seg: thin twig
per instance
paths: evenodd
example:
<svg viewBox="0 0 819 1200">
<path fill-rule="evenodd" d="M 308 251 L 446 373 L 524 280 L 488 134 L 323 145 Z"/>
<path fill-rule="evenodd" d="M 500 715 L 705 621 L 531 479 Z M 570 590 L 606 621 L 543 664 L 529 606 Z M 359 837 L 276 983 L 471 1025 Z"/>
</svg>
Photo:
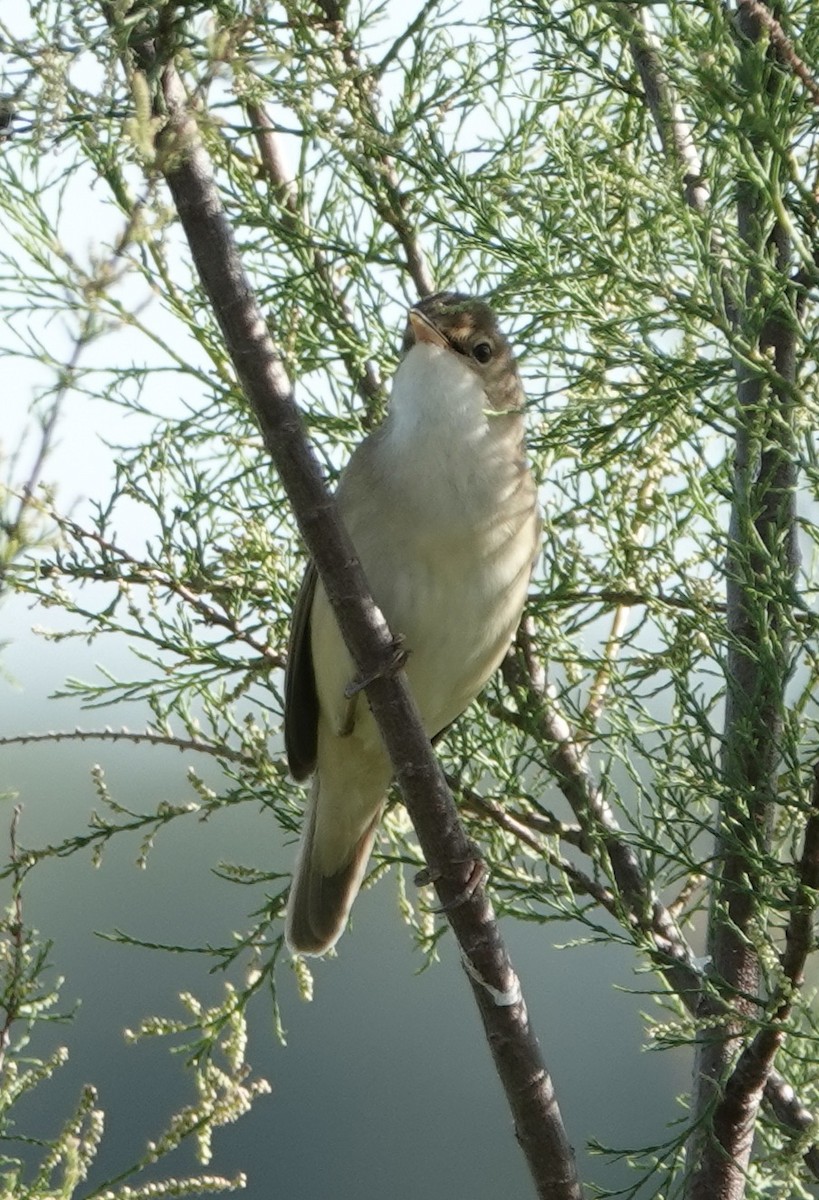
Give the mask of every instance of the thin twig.
<svg viewBox="0 0 819 1200">
<path fill-rule="evenodd" d="M 611 678 L 612 670 L 622 644 L 622 639 L 626 631 L 631 613 L 631 605 L 619 604 L 615 610 L 603 650 L 602 659 L 592 681 L 587 701 L 583 713 L 583 725 L 586 739 L 590 738 L 593 730 L 602 715 Z"/>
<path fill-rule="evenodd" d="M 561 841 L 581 849 L 587 845 L 587 838 L 579 824 L 570 824 L 542 811 L 538 812 L 530 812 L 511 808 L 507 814 L 521 826 L 533 832 L 552 837 L 556 837 Z"/>
<path fill-rule="evenodd" d="M 429 296 L 436 291 L 433 273 L 421 247 L 417 232 L 406 216 L 407 205 L 392 158 L 385 151 L 377 155 L 370 153 L 376 171 L 372 179 L 367 179 L 367 172 L 359 172 L 373 186 L 373 202 L 379 215 L 394 231 L 405 254 L 407 271 L 413 281 L 419 297 Z M 359 120 L 362 113 L 371 127 L 383 137 L 384 133 L 374 101 L 376 74 L 362 65 L 344 23 L 342 6 L 335 0 L 314 0 L 325 16 L 328 30 L 334 38 L 339 55 L 346 69 L 346 81 L 354 91 L 359 112 L 351 114 Z M 379 182 L 386 193 L 386 198 L 379 195 Z"/>
<path fill-rule="evenodd" d="M 201 753 L 230 761 L 247 765 L 253 765 L 253 757 L 223 744 L 209 743 L 202 740 L 160 734 L 150 730 L 139 732 L 123 729 L 84 730 L 77 728 L 72 731 L 48 731 L 40 733 L 9 736 L 0 736 L 0 746 L 23 745 L 41 743 L 58 743 L 68 741 L 88 741 L 123 742 L 134 744 L 147 744 L 171 747 L 184 753 L 189 752 Z"/>
<path fill-rule="evenodd" d="M 674 899 L 667 904 L 668 911 L 674 920 L 687 910 L 696 892 L 706 883 L 707 877 L 703 872 L 689 876 Z"/>
<path fill-rule="evenodd" d="M 602 655 L 602 660 L 595 674 L 583 715 L 582 726 L 588 738 L 601 717 L 612 675 L 612 670 L 621 648 L 624 635 L 630 618 L 632 605 L 622 601 L 615 610 Z M 646 517 L 653 496 L 657 488 L 657 481 L 652 471 L 642 483 L 637 494 L 634 513 L 627 533 L 636 548 L 642 546 L 648 530 L 648 521 Z"/>
<path fill-rule="evenodd" d="M 41 426 L 39 443 L 25 482 L 16 490 L 17 504 L 16 512 L 0 525 L 0 532 L 8 552 L 0 556 L 0 588 L 1 592 L 15 553 L 16 546 L 24 542 L 23 527 L 27 514 L 32 507 L 39 507 L 35 499 L 35 492 L 40 482 L 45 463 L 50 453 L 64 399 L 72 385 L 82 352 L 91 339 L 89 330 L 85 328 L 75 340 L 70 359 L 61 370 L 58 389 L 50 408 Z"/>
<path fill-rule="evenodd" d="M 270 182 L 276 190 L 285 218 L 298 237 L 307 243 L 314 272 L 322 281 L 327 290 L 335 311 L 341 318 L 349 337 L 337 339 L 339 353 L 369 414 L 384 401 L 384 389 L 377 363 L 373 358 L 366 358 L 362 369 L 357 358 L 349 353 L 350 336 L 355 341 L 360 341 L 360 334 L 352 312 L 325 254 L 311 240 L 307 223 L 299 209 L 298 187 L 287 167 L 280 139 L 262 104 L 250 102 L 246 105 L 264 170 Z"/>
<path fill-rule="evenodd" d="M 618 919 L 622 917 L 622 908 L 615 893 L 599 883 L 544 843 L 542 839 L 534 836 L 527 822 L 504 810 L 501 805 L 465 786 L 453 777 L 447 775 L 447 781 L 453 793 L 460 797 L 465 805 L 478 815 L 488 819 L 534 851 L 539 858 L 553 867 L 570 881 L 573 893 L 590 896 L 605 910 Z"/>
<path fill-rule="evenodd" d="M 284 657 L 267 643 L 261 642 L 240 626 L 236 618 L 208 603 L 202 596 L 180 580 L 174 578 L 167 572 L 162 572 L 155 566 L 138 559 L 94 530 L 88 529 L 52 510 L 47 510 L 49 515 L 61 529 L 81 544 L 88 540 L 97 545 L 103 552 L 117 563 L 129 568 L 128 573 L 118 578 L 107 574 L 102 577 L 106 581 L 149 584 L 163 588 L 175 595 L 195 611 L 208 624 L 226 629 L 236 640 L 244 643 L 262 657 L 273 667 L 284 668 Z"/>
<path fill-rule="evenodd" d="M 575 607 L 579 604 L 598 605 L 610 607 L 627 607 L 644 606 L 650 608 L 667 608 L 698 613 L 704 610 L 713 615 L 724 614 L 726 604 L 717 600 L 693 600 L 688 596 L 669 594 L 659 590 L 651 593 L 624 587 L 602 587 L 598 589 L 578 590 L 561 589 L 559 593 L 545 592 L 530 592 L 529 605 L 546 604 L 559 607 Z"/>
<path fill-rule="evenodd" d="M 15 805 L 10 826 L 10 847 L 9 862 L 13 880 L 12 917 L 8 927 L 11 944 L 11 951 L 8 980 L 5 990 L 3 1022 L 0 1026 L 0 1073 L 2 1073 L 11 1039 L 11 1031 L 14 1024 L 19 1018 L 24 1000 L 23 987 L 25 944 L 22 902 L 22 871 L 18 852 L 17 833 L 22 810 L 20 805 Z"/>
</svg>

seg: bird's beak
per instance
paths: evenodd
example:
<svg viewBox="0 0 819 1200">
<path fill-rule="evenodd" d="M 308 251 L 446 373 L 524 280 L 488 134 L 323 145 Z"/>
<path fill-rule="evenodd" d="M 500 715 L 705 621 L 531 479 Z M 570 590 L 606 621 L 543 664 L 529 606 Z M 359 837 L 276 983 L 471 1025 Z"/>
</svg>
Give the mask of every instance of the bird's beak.
<svg viewBox="0 0 819 1200">
<path fill-rule="evenodd" d="M 430 344 L 444 348 L 448 348 L 449 344 L 446 339 L 437 328 L 423 313 L 416 309 L 409 309 L 409 321 L 417 342 Z"/>
</svg>

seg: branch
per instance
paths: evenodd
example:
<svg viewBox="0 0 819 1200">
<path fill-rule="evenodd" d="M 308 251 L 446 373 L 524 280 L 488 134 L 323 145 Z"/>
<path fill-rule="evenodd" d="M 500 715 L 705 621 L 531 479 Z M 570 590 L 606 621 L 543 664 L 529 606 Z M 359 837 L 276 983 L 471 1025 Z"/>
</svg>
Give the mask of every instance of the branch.
<svg viewBox="0 0 819 1200">
<path fill-rule="evenodd" d="M 767 6 L 758 0 L 738 0 L 738 8 L 743 9 L 768 33 L 771 45 L 779 62 L 790 69 L 793 74 L 798 78 L 813 100 L 814 104 L 819 104 L 819 85 L 813 77 L 804 61 L 797 53 L 792 43 L 785 33 L 780 23 L 773 15 Z"/>
<path fill-rule="evenodd" d="M 43 733 L 0 736 L 0 746 L 23 745 L 38 743 L 57 743 L 65 741 L 96 741 L 159 745 L 178 749 L 181 753 L 196 752 L 250 766 L 253 760 L 250 756 L 225 745 L 206 742 L 202 740 L 161 734 L 148 730 L 142 732 L 130 731 L 124 727 L 118 731 L 108 728 L 101 730 L 84 730 L 77 728 L 72 731 L 50 731 Z"/>
<path fill-rule="evenodd" d="M 394 231 L 405 253 L 407 270 L 420 297 L 431 295 L 436 289 L 433 274 L 418 239 L 416 231 L 406 217 L 406 199 L 402 192 L 393 159 L 385 152 L 376 156 L 376 175 L 372 178 L 357 162 L 353 162 L 366 182 L 373 188 L 373 203 L 379 215 Z M 328 30 L 334 38 L 340 56 L 347 70 L 348 76 L 346 82 L 355 93 L 356 111 L 349 109 L 354 120 L 362 113 L 371 127 L 384 138 L 384 131 L 378 116 L 373 97 L 375 80 L 372 73 L 362 66 L 343 21 L 343 7 L 335 0 L 315 0 L 316 5 L 325 15 Z M 379 195 L 379 182 L 386 193 L 386 198 Z"/>
<path fill-rule="evenodd" d="M 601 805 L 598 790 L 579 741 L 574 740 L 569 726 L 549 697 L 544 671 L 533 650 L 530 621 L 524 621 L 518 636 L 527 670 L 521 673 L 519 660 L 506 659 L 503 672 L 511 688 L 525 687 L 530 700 L 529 710 L 536 709 L 539 735 L 552 749 L 550 763 L 561 791 L 578 818 L 582 832 L 580 840 L 573 834 L 572 841 L 587 854 L 592 852 L 595 839 L 604 847 L 621 890 L 615 910 L 601 900 L 602 905 L 620 920 L 650 936 L 659 952 L 658 966 L 668 984 L 694 1018 L 701 1017 L 705 1006 L 719 1019 L 728 1016 L 727 1003 L 715 995 L 693 960 L 691 950 L 675 922 L 675 907 L 665 908 L 654 894 L 634 850 L 623 841 L 622 831 L 607 805 Z M 764 1098 L 778 1121 L 797 1137 L 816 1126 L 815 1117 L 784 1078 L 771 1068 L 764 1086 Z M 819 1179 L 819 1147 L 812 1145 L 803 1158 L 807 1167 Z M 802 861 L 811 861 L 819 831 L 807 836 Z M 526 720 L 522 719 L 519 727 L 527 729 Z M 513 714 L 504 714 L 504 719 L 513 719 Z"/>
<path fill-rule="evenodd" d="M 506 658 L 502 670 L 511 690 L 525 689 L 528 712 L 536 714 L 539 738 L 553 749 L 549 759 L 560 789 L 578 818 L 581 830 L 572 830 L 569 840 L 585 853 L 592 854 L 595 840 L 605 848 L 617 882 L 624 888 L 613 911 L 602 899 L 603 906 L 626 925 L 652 937 L 659 956 L 658 967 L 672 991 L 676 992 L 692 1017 L 701 1017 L 706 1006 L 718 1020 L 728 1014 L 727 1002 L 719 999 L 695 963 L 689 946 L 675 922 L 681 896 L 666 908 L 659 902 L 633 849 L 622 841 L 623 833 L 608 806 L 600 807 L 598 789 L 579 740 L 573 738 L 569 725 L 548 694 L 545 672 L 533 649 L 531 622 L 525 619 L 517 636 L 526 670 L 521 671 L 521 659 Z M 797 1137 L 816 1127 L 816 1119 L 792 1087 L 775 1069 L 771 1069 L 764 1087 L 764 1098 L 777 1120 Z M 804 1155 L 805 1165 L 819 1179 L 819 1145 L 812 1145 Z M 505 710 L 500 716 L 527 732 L 531 727 L 525 717 Z M 807 834 L 803 861 L 811 860 L 819 832 Z M 521 823 L 536 828 L 530 814 Z M 544 831 L 553 834 L 557 831 L 551 826 Z M 671 948 L 671 962 L 665 958 Z"/>
<path fill-rule="evenodd" d="M 91 324 L 87 319 L 74 343 L 71 356 L 60 372 L 59 382 L 52 405 L 41 422 L 39 442 L 25 481 L 16 493 L 16 512 L 5 517 L 0 511 L 0 593 L 2 593 L 10 569 L 21 548 L 27 548 L 26 520 L 31 508 L 38 507 L 34 498 L 35 490 L 40 482 L 45 463 L 51 451 L 64 398 L 73 384 L 82 352 L 91 340 Z M 1 489 L 12 495 L 11 489 Z"/>
<path fill-rule="evenodd" d="M 768 552 L 764 570 L 781 569 L 780 579 L 793 583 L 795 519 L 792 506 L 795 472 L 788 442 L 788 409 L 795 373 L 796 322 L 786 300 L 757 341 L 762 356 L 772 350 L 774 362 L 775 427 L 762 435 L 769 447 L 760 462 L 752 455 L 753 436 L 749 429 L 755 411 L 762 408 L 762 380 L 737 361 L 738 395 L 737 444 L 731 536 L 733 558 L 727 573 L 728 660 L 726 671 L 728 690 L 723 771 L 740 806 L 749 798 L 751 813 L 722 814 L 716 854 L 721 867 L 709 924 L 713 976 L 728 993 L 751 998 L 758 987 L 758 966 L 749 933 L 762 888 L 748 877 L 748 858 L 764 853 L 767 826 L 776 796 L 775 780 L 781 737 L 781 704 L 789 666 L 785 615 L 772 599 L 766 607 L 770 626 L 762 631 L 753 617 L 762 555 L 752 555 L 746 548 L 758 541 Z M 766 1043 L 746 1046 L 716 1105 L 714 1134 L 704 1155 L 698 1146 L 691 1151 L 690 1200 L 741 1196 L 759 1101 L 763 1093 L 779 1118 L 798 1133 L 806 1130 L 805 1109 L 772 1067 L 778 1042 L 775 1036 Z M 686 202 L 693 211 L 705 216 L 710 204 L 710 192 L 688 122 L 665 69 L 646 6 L 621 3 L 618 12 L 664 150 L 681 172 Z M 703 1116 L 711 1111 L 718 1079 L 725 1076 L 737 1041 L 708 1034 L 700 1044 L 695 1078 L 694 1127 L 701 1137 Z M 814 83 L 768 8 L 757 0 L 738 0 L 738 21 L 747 39 L 757 41 L 764 26 L 779 60 L 786 63 L 814 96 Z M 711 231 L 708 245 L 719 267 L 722 304 L 734 331 L 741 331 L 745 309 L 718 236 Z M 738 229 L 753 255 L 757 198 L 751 180 L 739 181 Z M 769 695 L 764 695 L 764 669 L 757 660 L 758 644 L 770 645 L 771 639 L 777 646 Z M 784 231 L 777 227 L 770 239 L 778 269 L 786 279 L 789 251 Z M 724 1007 L 712 990 L 698 1016 L 705 1019 Z M 744 293 L 744 305 L 750 307 L 761 286 L 759 274 Z M 738 1034 L 737 1014 L 750 1015 L 752 1000 L 739 1000 L 731 1029 Z M 805 1158 L 814 1173 L 819 1167 L 819 1155 L 813 1150 Z M 745 517 L 748 512 L 761 514 L 749 531 Z M 748 717 L 755 732 L 752 739 L 741 731 Z"/>
<path fill-rule="evenodd" d="M 736 359 L 735 447 L 726 567 L 727 641 L 725 668 L 726 695 L 721 761 L 723 785 L 715 850 L 716 875 L 708 924 L 708 947 L 713 978 L 721 992 L 733 997 L 733 1015 L 717 1037 L 712 1031 L 699 1042 L 695 1074 L 694 1112 L 697 1130 L 690 1154 L 696 1166 L 689 1180 L 687 1200 L 707 1200 L 714 1195 L 739 1200 L 743 1196 L 759 1103 L 784 1031 L 771 1024 L 743 1046 L 748 1022 L 757 1020 L 760 967 L 754 934 L 764 916 L 770 837 L 777 801 L 785 732 L 786 688 L 791 672 L 791 608 L 796 586 L 797 555 L 795 498 L 798 481 L 793 427 L 798 326 L 793 289 L 789 284 L 791 249 L 788 234 L 778 220 L 771 225 L 772 204 L 767 185 L 749 171 L 737 177 L 737 227 L 749 259 L 743 304 L 733 319 L 736 332 L 774 366 L 768 378 Z M 740 4 L 735 18 L 743 39 L 741 54 L 755 53 L 763 25 L 748 5 Z M 769 67 L 767 83 L 760 88 L 760 100 L 775 121 L 775 83 Z M 763 302 L 769 313 L 760 331 L 753 310 Z M 752 117 L 747 135 L 752 145 L 763 139 Z M 769 277 L 774 272 L 782 285 L 772 297 Z M 712 1122 L 697 1121 L 711 1112 Z"/>
<path fill-rule="evenodd" d="M 798 882 L 792 900 L 785 947 L 781 960 L 784 982 L 770 1023 L 763 1026 L 741 1053 L 712 1115 L 714 1135 L 721 1145 L 728 1145 L 738 1129 L 753 1128 L 759 1103 L 764 1094 L 776 1116 L 785 1124 L 803 1133 L 816 1126 L 816 1118 L 798 1099 L 794 1091 L 774 1070 L 775 1056 L 785 1040 L 785 1023 L 792 1012 L 794 995 L 804 982 L 804 971 L 808 955 L 814 947 L 813 925 L 819 896 L 819 763 L 814 767 L 811 808 L 804 835 L 802 852 L 797 867 Z M 805 1154 L 805 1163 L 814 1174 L 819 1174 L 819 1149 L 814 1145 Z"/>
<path fill-rule="evenodd" d="M 542 1200 L 581 1200 L 573 1154 L 515 974 L 482 886 L 461 903 L 472 853 L 403 674 L 391 668 L 395 644 L 381 612 L 375 607 L 353 548 L 322 481 L 319 465 L 308 447 L 291 387 L 245 273 L 213 179 L 212 169 L 188 106 L 182 82 L 171 62 L 158 63 L 154 46 L 143 41 L 132 47 L 148 78 L 160 78 L 161 104 L 169 118 L 157 144 L 158 160 L 178 211 L 203 288 L 209 298 L 241 384 L 259 422 L 266 447 L 274 461 L 360 677 L 368 679 L 367 694 L 427 862 L 450 869 L 436 874 L 435 886 L 458 941 L 461 954 L 514 1119 L 518 1137 Z M 110 21 L 116 25 L 114 10 L 106 5 Z"/>
<path fill-rule="evenodd" d="M 803 1162 L 815 1178 L 819 1179 L 819 1146 L 816 1142 L 817 1119 L 814 1113 L 804 1104 L 791 1085 L 774 1067 L 769 1074 L 764 1093 L 764 1098 L 771 1111 L 781 1125 L 798 1136 L 804 1136 L 810 1132 L 812 1143 L 803 1156 Z"/>
<path fill-rule="evenodd" d="M 6 977 L 3 981 L 3 1006 L 4 1014 L 0 1028 L 0 1072 L 4 1071 L 6 1055 L 11 1043 L 12 1029 L 23 1013 L 27 997 L 25 970 L 25 930 L 23 920 L 22 895 L 22 882 L 24 871 L 21 864 L 17 840 L 17 834 L 21 811 L 20 805 L 14 807 L 10 828 L 10 850 L 9 859 L 12 882 L 12 899 L 6 925 L 8 948 L 4 955 L 6 966 Z"/>
<path fill-rule="evenodd" d="M 811 799 L 811 809 L 806 825 L 801 856 L 797 867 L 798 881 L 791 904 L 790 916 L 786 932 L 785 950 L 782 956 L 782 968 L 784 976 L 794 990 L 804 984 L 804 970 L 808 955 L 815 947 L 814 918 L 819 900 L 819 762 L 814 766 Z"/>
<path fill-rule="evenodd" d="M 112 575 L 107 569 L 103 574 L 91 574 L 75 568 L 71 573 L 75 579 L 83 575 L 109 582 L 134 583 L 157 586 L 176 596 L 194 610 L 207 625 L 226 629 L 236 641 L 243 642 L 251 648 L 273 668 L 284 668 L 284 658 L 266 642 L 262 642 L 241 627 L 236 618 L 210 604 L 190 586 L 166 572 L 161 572 L 159 567 L 136 558 L 95 531 L 84 528 L 77 523 L 53 510 L 47 510 L 48 514 L 61 529 L 81 545 L 87 541 L 93 542 L 104 554 L 104 567 L 116 566 L 129 568 L 127 574 Z"/>
<path fill-rule="evenodd" d="M 649 7 L 643 4 L 621 3 L 616 6 L 617 19 L 628 39 L 629 49 L 643 87 L 646 101 L 666 155 L 680 173 L 684 197 L 689 208 L 701 216 L 706 216 L 710 210 L 711 191 L 704 173 L 701 157 L 693 138 L 692 129 L 662 61 L 659 41 L 653 25 Z M 737 320 L 737 290 L 721 238 L 714 229 L 709 229 L 707 239 L 708 248 L 717 265 L 722 307 L 731 324 Z"/>
<path fill-rule="evenodd" d="M 447 782 L 452 792 L 460 797 L 466 807 L 485 819 L 489 819 L 500 828 L 511 834 L 520 842 L 536 852 L 540 859 L 555 868 L 569 880 L 573 893 L 589 896 L 614 918 L 621 917 L 621 907 L 615 894 L 548 847 L 543 841 L 532 833 L 529 823 L 529 818 L 508 813 L 497 803 L 466 787 L 453 777 L 447 775 Z M 566 827 L 558 822 L 559 828 L 549 828 L 550 836 L 565 836 Z"/>
<path fill-rule="evenodd" d="M 691 126 L 674 91 L 662 62 L 659 42 L 651 22 L 651 16 L 647 7 L 641 4 L 621 3 L 614 8 L 618 22 L 628 38 L 630 52 L 643 87 L 646 101 L 665 152 L 681 171 L 686 201 L 693 211 L 703 214 L 707 211 L 710 201 L 710 190 L 704 177 L 701 159 L 692 135 Z"/>
<path fill-rule="evenodd" d="M 529 592 L 528 601 L 532 608 L 539 603 L 560 607 L 574 607 L 578 605 L 598 605 L 602 608 L 643 606 L 650 609 L 670 608 L 699 614 L 704 610 L 711 614 L 725 613 L 725 604 L 719 601 L 694 600 L 689 596 L 666 593 L 659 589 L 655 592 L 648 592 L 625 587 L 602 587 L 597 589 L 574 590 L 562 587 L 559 592 Z M 804 614 L 805 619 L 810 614 Z"/>
<path fill-rule="evenodd" d="M 602 847 L 609 861 L 611 875 L 618 888 L 616 916 L 627 925 L 637 929 L 650 939 L 658 955 L 660 967 L 670 987 L 692 1008 L 700 995 L 702 977 L 695 965 L 692 950 L 671 914 L 653 890 L 634 849 L 627 841 L 610 807 L 593 777 L 584 748 L 550 697 L 544 668 L 535 650 L 531 618 L 525 616 L 518 633 L 519 656 L 508 656 L 503 665 L 504 675 L 512 691 L 523 694 L 531 717 L 536 721 L 538 736 L 550 748 L 549 763 L 561 791 L 578 819 L 583 837 L 580 848 L 592 855 L 595 845 Z"/>
<path fill-rule="evenodd" d="M 246 108 L 253 126 L 262 166 L 279 199 L 286 223 L 308 247 L 312 268 L 325 287 L 345 327 L 356 341 L 360 341 L 360 335 L 349 305 L 326 257 L 320 248 L 312 244 L 305 222 L 299 209 L 297 186 L 286 166 L 279 137 L 262 104 L 248 102 Z M 377 364 L 371 357 L 365 361 L 363 371 L 349 349 L 349 339 L 337 338 L 338 351 L 368 412 L 383 402 L 384 390 Z"/>
<path fill-rule="evenodd" d="M 727 1144 L 732 1130 L 753 1119 L 763 1090 L 775 1113 L 789 1125 L 804 1132 L 816 1125 L 816 1119 L 798 1100 L 793 1091 L 773 1070 L 776 1055 L 785 1038 L 785 1023 L 791 1012 L 795 994 L 804 982 L 804 971 L 808 955 L 815 945 L 813 927 L 819 896 L 819 763 L 814 767 L 810 814 L 806 824 L 802 852 L 797 867 L 798 882 L 794 892 L 781 962 L 784 980 L 771 1022 L 761 1028 L 740 1055 L 713 1113 L 714 1132 L 721 1144 Z M 816 1174 L 819 1167 L 819 1151 L 814 1145 L 805 1156 L 806 1165 Z"/>
</svg>

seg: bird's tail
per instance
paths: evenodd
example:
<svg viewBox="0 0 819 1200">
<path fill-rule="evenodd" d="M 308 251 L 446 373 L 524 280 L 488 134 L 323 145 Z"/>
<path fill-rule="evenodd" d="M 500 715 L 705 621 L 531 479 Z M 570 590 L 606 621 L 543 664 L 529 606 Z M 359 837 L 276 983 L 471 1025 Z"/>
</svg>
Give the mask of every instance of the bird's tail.
<svg viewBox="0 0 819 1200">
<path fill-rule="evenodd" d="M 373 811 L 371 806 L 362 824 L 350 833 L 348 843 L 339 854 L 336 836 L 332 856 L 328 857 L 326 845 L 318 830 L 320 778 L 315 774 L 299 852 L 291 885 L 286 918 L 286 938 L 291 951 L 318 956 L 330 949 L 343 933 L 350 910 L 360 888 L 368 862 L 384 804 L 379 802 Z"/>
</svg>

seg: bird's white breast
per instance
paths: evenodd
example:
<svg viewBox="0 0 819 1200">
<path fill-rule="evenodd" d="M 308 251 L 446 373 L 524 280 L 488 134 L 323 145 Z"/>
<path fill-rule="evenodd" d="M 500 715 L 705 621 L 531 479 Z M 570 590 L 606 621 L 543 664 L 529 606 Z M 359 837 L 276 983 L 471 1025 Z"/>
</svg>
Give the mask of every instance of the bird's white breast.
<svg viewBox="0 0 819 1200">
<path fill-rule="evenodd" d="M 385 481 L 395 496 L 421 522 L 432 521 L 438 533 L 479 524 L 482 516 L 490 516 L 496 507 L 498 476 L 504 473 L 503 453 L 490 423 L 499 419 L 489 415 L 489 402 L 481 379 L 459 355 L 440 347 L 422 342 L 411 349 L 400 365 L 394 379 L 389 412 L 382 443 Z"/>
<path fill-rule="evenodd" d="M 394 379 L 389 417 L 378 434 L 377 450 L 360 463 L 350 462 L 350 478 L 341 492 L 342 511 L 376 600 L 394 633 L 403 636 L 409 655 L 407 672 L 426 724 L 433 734 L 460 714 L 495 668 L 515 629 L 525 597 L 535 544 L 534 494 L 523 476 L 519 433 L 514 416 L 492 413 L 481 378 L 452 351 L 421 343 L 407 354 Z"/>
</svg>

